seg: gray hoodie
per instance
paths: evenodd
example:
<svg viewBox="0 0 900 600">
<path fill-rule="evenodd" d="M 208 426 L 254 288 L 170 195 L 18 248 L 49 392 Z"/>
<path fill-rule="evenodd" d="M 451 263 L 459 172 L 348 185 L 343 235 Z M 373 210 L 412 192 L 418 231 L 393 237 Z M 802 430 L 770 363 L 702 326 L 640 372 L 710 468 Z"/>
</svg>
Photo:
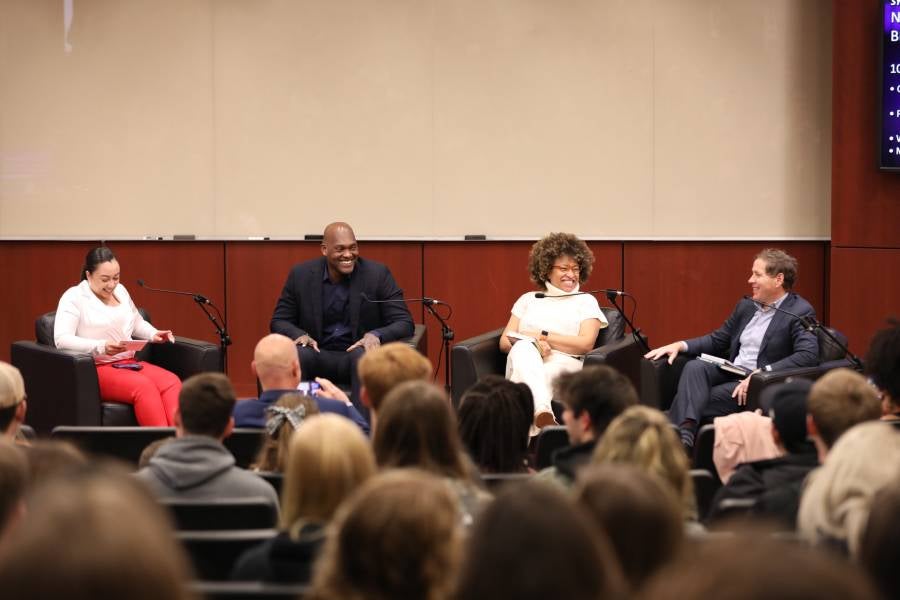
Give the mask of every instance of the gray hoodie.
<svg viewBox="0 0 900 600">
<path fill-rule="evenodd" d="M 135 476 L 148 483 L 158 497 L 165 498 L 203 499 L 263 497 L 269 500 L 278 509 L 278 499 L 274 487 L 256 474 L 234 466 L 235 462 L 233 455 L 217 440 L 207 436 L 190 435 L 175 439 L 161 446 L 147 467 L 139 471 Z"/>
</svg>

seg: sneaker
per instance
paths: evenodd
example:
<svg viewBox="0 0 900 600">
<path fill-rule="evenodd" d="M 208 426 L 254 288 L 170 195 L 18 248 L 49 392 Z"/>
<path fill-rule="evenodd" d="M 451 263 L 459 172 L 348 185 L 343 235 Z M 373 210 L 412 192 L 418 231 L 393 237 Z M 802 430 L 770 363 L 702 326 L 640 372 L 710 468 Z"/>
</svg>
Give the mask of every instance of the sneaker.
<svg viewBox="0 0 900 600">
<path fill-rule="evenodd" d="M 544 411 L 536 414 L 534 418 L 534 426 L 540 429 L 548 426 L 559 425 L 551 411 Z"/>
</svg>

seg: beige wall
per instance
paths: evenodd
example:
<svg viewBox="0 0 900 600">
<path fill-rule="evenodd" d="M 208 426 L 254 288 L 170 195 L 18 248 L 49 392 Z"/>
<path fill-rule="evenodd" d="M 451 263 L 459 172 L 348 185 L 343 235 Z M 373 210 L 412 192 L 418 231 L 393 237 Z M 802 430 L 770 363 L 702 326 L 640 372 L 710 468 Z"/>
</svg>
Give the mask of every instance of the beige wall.
<svg viewBox="0 0 900 600">
<path fill-rule="evenodd" d="M 0 236 L 132 236 L 192 233 L 201 236 L 295 236 L 318 231 L 330 219 L 350 220 L 360 236 L 453 236 L 476 232 L 500 236 L 535 236 L 559 228 L 587 236 L 796 237 L 829 235 L 831 136 L 831 2 L 819 0 L 285 0 L 74 0 L 69 53 L 64 48 L 63 0 L 0 0 Z"/>
</svg>

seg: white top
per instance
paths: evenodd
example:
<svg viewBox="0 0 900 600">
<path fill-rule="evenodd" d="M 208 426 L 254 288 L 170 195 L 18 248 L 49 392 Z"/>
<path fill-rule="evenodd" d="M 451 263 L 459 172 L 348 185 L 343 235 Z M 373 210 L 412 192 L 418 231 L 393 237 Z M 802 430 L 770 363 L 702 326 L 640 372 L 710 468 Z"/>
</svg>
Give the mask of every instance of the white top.
<svg viewBox="0 0 900 600">
<path fill-rule="evenodd" d="M 544 330 L 565 335 L 578 335 L 582 321 L 589 319 L 598 319 L 601 323 L 601 329 L 607 326 L 608 322 L 600 308 L 596 298 L 590 294 L 577 294 L 577 289 L 570 295 L 549 285 L 546 294 L 543 298 L 536 297 L 537 292 L 528 292 L 519 297 L 512 308 L 511 313 L 520 320 L 519 330 Z"/>
<path fill-rule="evenodd" d="M 110 306 L 103 303 L 91 290 L 88 282 L 84 279 L 79 285 L 70 288 L 62 295 L 57 308 L 54 329 L 54 338 L 57 348 L 93 354 L 95 363 L 106 363 L 134 357 L 134 351 L 127 351 L 110 356 L 105 353 L 106 340 L 119 341 L 132 340 L 133 335 L 140 339 L 151 339 L 158 330 L 142 318 L 124 286 L 118 283 L 113 293 L 119 301 L 118 306 Z"/>
</svg>

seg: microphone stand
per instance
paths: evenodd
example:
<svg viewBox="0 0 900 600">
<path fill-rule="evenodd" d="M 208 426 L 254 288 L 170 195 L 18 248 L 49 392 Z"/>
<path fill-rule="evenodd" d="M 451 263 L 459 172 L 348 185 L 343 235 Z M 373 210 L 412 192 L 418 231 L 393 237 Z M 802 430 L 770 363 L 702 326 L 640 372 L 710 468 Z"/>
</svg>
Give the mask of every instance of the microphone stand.
<svg viewBox="0 0 900 600">
<path fill-rule="evenodd" d="M 445 376 L 445 391 L 449 396 L 451 388 L 450 366 L 451 368 L 450 351 L 450 343 L 456 335 L 445 319 L 433 307 L 437 304 L 442 304 L 450 307 L 450 313 L 447 318 L 452 314 L 452 307 L 445 302 L 435 299 L 427 297 L 404 299 L 387 299 L 381 300 L 371 299 L 364 292 L 361 296 L 363 300 L 373 303 L 394 303 L 421 302 L 426 310 L 441 324 L 442 342 L 441 352 L 444 356 Z"/>
<path fill-rule="evenodd" d="M 226 329 L 225 320 L 220 311 L 209 299 L 202 295 L 190 292 L 163 289 L 147 286 L 142 279 L 138 279 L 137 282 L 139 286 L 150 291 L 190 296 L 212 323 L 220 340 L 220 359 L 222 372 L 227 374 L 227 347 L 233 343 Z M 207 305 L 212 306 L 215 311 L 218 315 L 218 319 L 207 307 Z"/>
<path fill-rule="evenodd" d="M 606 296 L 609 301 L 622 317 L 628 327 L 631 329 L 632 335 L 635 340 L 641 347 L 646 354 L 651 351 L 645 337 L 642 336 L 640 329 L 635 327 L 633 323 L 628 317 L 622 307 L 620 307 L 616 301 L 617 296 L 622 295 L 616 290 L 604 290 Z"/>
<path fill-rule="evenodd" d="M 851 362 L 856 370 L 862 372 L 863 370 L 863 363 L 856 355 L 849 350 L 848 346 L 841 342 L 827 327 L 822 324 L 813 316 L 801 316 L 764 301 L 755 300 L 751 297 L 746 295 L 743 297 L 758 305 L 764 306 L 786 314 L 797 319 L 802 326 L 808 331 L 813 332 L 821 332 L 836 346 L 842 351 L 844 356 Z"/>
</svg>

